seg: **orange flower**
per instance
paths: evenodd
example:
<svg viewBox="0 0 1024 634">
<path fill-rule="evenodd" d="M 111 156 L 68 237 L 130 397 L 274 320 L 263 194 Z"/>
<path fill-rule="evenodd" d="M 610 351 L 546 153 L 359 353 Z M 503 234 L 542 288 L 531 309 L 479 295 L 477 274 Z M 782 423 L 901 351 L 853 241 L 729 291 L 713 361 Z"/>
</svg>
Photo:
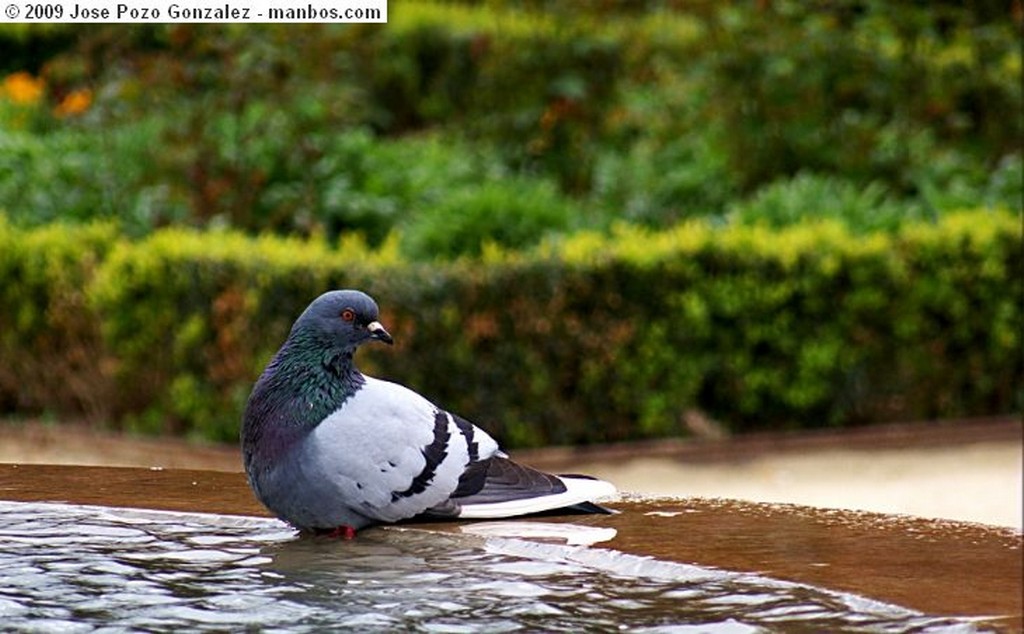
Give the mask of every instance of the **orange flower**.
<svg viewBox="0 0 1024 634">
<path fill-rule="evenodd" d="M 73 116 L 84 112 L 91 105 L 92 99 L 92 92 L 88 89 L 84 88 L 75 90 L 67 94 L 61 102 L 54 108 L 54 114 L 59 117 Z"/>
<path fill-rule="evenodd" d="M 42 79 L 35 78 L 29 73 L 22 71 L 7 76 L 3 81 L 2 90 L 5 95 L 12 101 L 19 104 L 32 104 L 38 102 L 42 97 L 44 90 L 44 83 Z"/>
</svg>

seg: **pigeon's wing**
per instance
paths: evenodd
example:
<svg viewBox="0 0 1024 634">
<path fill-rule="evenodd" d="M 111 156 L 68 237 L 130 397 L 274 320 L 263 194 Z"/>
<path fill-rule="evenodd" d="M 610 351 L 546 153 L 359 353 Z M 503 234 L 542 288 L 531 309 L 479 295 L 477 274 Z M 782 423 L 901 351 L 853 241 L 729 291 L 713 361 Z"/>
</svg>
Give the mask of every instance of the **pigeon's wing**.
<svg viewBox="0 0 1024 634">
<path fill-rule="evenodd" d="M 554 475 L 516 463 L 509 459 L 496 456 L 474 465 L 472 479 L 480 483 L 456 492 L 449 500 L 459 506 L 458 516 L 469 519 L 476 518 L 509 517 L 558 510 L 570 512 L 609 512 L 602 507 L 592 504 L 594 500 L 615 495 L 615 487 L 609 482 L 591 477 L 564 475 Z M 469 478 L 463 480 L 463 484 L 468 484 Z"/>
<path fill-rule="evenodd" d="M 427 510 L 423 516 L 439 518 L 502 518 L 558 510 L 581 513 L 607 513 L 611 511 L 592 503 L 594 499 L 611 496 L 616 493 L 615 487 L 607 482 L 586 476 L 570 475 L 553 475 L 516 463 L 499 451 L 483 455 L 471 450 L 470 460 L 461 474 L 456 489 L 445 502 Z M 467 440 L 482 435 L 490 438 L 483 431 L 455 415 L 451 415 Z"/>
<path fill-rule="evenodd" d="M 304 461 L 309 469 L 319 471 L 306 480 L 322 479 L 332 491 L 326 499 L 341 499 L 351 510 L 377 521 L 392 522 L 414 516 L 447 500 L 458 488 L 467 465 L 500 453 L 496 442 L 484 432 L 440 409 L 418 394 L 400 385 L 367 377 L 366 383 L 337 410 L 317 426 L 310 436 Z"/>
<path fill-rule="evenodd" d="M 593 504 L 593 500 L 613 496 L 617 491 L 609 482 L 583 476 L 556 476 L 517 463 L 503 456 L 495 456 L 470 464 L 464 472 L 458 488 L 445 503 L 426 511 L 428 516 L 472 519 L 501 518 L 557 511 L 573 513 L 609 513 L 606 508 Z"/>
</svg>

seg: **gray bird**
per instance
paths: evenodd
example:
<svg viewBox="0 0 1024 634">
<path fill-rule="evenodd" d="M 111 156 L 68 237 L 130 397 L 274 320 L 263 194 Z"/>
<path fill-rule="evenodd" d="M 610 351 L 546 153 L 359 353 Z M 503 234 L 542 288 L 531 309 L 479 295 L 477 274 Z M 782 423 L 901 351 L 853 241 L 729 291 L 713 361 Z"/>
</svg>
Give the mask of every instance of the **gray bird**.
<svg viewBox="0 0 1024 634">
<path fill-rule="evenodd" d="M 371 341 L 394 342 L 380 321 L 376 302 L 356 289 L 325 292 L 306 308 L 254 386 L 244 413 L 241 436 L 243 457 L 248 480 L 258 499 L 279 518 L 302 530 L 351 537 L 362 527 L 417 517 L 440 518 L 500 518 L 563 509 L 574 512 L 610 512 L 591 501 L 616 493 L 611 483 L 583 476 L 554 476 L 512 462 L 489 434 L 464 419 L 444 410 L 405 386 L 363 375 L 354 365 L 353 354 L 360 345 Z"/>
</svg>

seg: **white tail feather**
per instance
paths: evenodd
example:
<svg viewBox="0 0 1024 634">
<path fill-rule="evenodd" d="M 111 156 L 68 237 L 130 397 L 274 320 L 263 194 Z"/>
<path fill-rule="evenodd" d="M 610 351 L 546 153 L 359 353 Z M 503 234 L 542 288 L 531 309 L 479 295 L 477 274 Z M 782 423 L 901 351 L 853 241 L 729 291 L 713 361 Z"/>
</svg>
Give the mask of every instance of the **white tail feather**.
<svg viewBox="0 0 1024 634">
<path fill-rule="evenodd" d="M 535 497 L 498 502 L 464 505 L 459 514 L 459 518 L 474 519 L 488 519 L 510 517 L 535 513 L 556 509 L 615 495 L 617 491 L 614 485 L 602 480 L 567 477 L 562 475 L 559 479 L 566 485 L 566 492 Z"/>
</svg>

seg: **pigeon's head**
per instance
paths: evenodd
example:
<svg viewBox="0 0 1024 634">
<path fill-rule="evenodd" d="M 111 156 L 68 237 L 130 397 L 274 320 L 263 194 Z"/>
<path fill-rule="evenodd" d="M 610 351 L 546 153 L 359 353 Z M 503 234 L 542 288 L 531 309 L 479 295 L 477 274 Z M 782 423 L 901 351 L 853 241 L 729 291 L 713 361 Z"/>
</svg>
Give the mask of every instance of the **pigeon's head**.
<svg viewBox="0 0 1024 634">
<path fill-rule="evenodd" d="M 372 298 L 363 292 L 355 290 L 336 290 L 324 293 L 312 302 L 297 320 L 292 330 L 293 335 L 298 332 L 314 335 L 317 339 L 345 349 L 353 349 L 368 341 L 375 340 L 390 344 L 394 343 L 392 337 L 378 320 L 379 316 L 378 306 Z"/>
</svg>

